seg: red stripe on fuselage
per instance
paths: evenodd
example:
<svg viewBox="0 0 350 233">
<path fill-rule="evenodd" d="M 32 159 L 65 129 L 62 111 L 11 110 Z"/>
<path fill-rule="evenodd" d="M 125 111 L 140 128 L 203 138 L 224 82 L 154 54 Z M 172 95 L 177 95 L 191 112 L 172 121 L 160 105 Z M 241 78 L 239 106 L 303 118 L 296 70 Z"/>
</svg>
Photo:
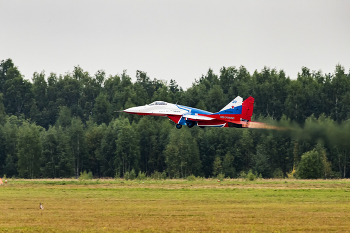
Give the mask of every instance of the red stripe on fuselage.
<svg viewBox="0 0 350 233">
<path fill-rule="evenodd" d="M 213 119 L 215 120 L 206 120 L 200 121 L 202 120 L 197 121 L 197 125 L 200 126 L 216 125 L 222 125 L 226 123 L 227 122 L 219 120 Z"/>
<path fill-rule="evenodd" d="M 130 112 L 126 112 L 130 114 L 142 115 L 146 115 L 159 116 L 168 116 L 168 114 L 154 113 L 144 113 Z"/>
<path fill-rule="evenodd" d="M 214 118 L 218 120 L 225 121 L 225 122 L 240 121 L 241 119 L 241 114 L 214 114 L 210 115 L 198 114 L 198 115 Z"/>
<path fill-rule="evenodd" d="M 138 115 L 145 115 L 160 116 L 169 116 L 167 114 L 153 113 L 135 113 Z"/>
</svg>

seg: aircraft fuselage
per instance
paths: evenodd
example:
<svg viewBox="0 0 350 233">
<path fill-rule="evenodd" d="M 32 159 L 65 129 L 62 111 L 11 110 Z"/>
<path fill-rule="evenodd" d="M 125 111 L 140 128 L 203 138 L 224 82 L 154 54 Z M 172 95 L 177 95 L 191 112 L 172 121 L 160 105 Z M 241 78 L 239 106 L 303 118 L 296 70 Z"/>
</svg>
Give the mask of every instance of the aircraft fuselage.
<svg viewBox="0 0 350 233">
<path fill-rule="evenodd" d="M 223 112 L 214 113 L 207 111 L 181 105 L 169 103 L 162 101 L 156 101 L 150 104 L 142 106 L 134 107 L 124 110 L 124 112 L 132 114 L 145 115 L 163 116 L 167 116 L 171 120 L 177 124 L 177 128 L 181 128 L 182 125 L 186 125 L 190 128 L 194 126 L 207 127 L 239 127 L 237 128 L 247 127 L 248 120 L 242 119 L 242 107 L 239 113 L 239 108 L 237 107 L 238 111 L 234 114 L 223 111 Z"/>
</svg>

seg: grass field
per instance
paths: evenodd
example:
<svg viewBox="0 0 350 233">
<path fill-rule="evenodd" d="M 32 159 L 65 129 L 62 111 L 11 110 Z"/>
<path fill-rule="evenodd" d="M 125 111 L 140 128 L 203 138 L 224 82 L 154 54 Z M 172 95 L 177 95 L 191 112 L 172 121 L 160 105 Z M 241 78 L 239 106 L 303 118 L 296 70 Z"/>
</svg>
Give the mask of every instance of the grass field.
<svg viewBox="0 0 350 233">
<path fill-rule="evenodd" d="M 173 231 L 188 232 L 204 231 L 215 232 L 301 232 L 305 231 L 324 232 L 332 231 L 343 232 L 350 232 L 350 180 L 317 180 L 313 181 L 299 180 L 261 180 L 252 182 L 241 180 L 228 180 L 219 183 L 215 180 L 200 180 L 196 181 L 176 180 L 157 181 L 153 180 L 139 181 L 107 180 L 80 181 L 68 180 L 10 180 L 8 184 L 0 187 L 0 232 L 52 232 L 69 231 L 104 232 L 126 231 L 135 232 Z M 39 210 L 39 202 L 43 203 L 44 210 Z"/>
</svg>

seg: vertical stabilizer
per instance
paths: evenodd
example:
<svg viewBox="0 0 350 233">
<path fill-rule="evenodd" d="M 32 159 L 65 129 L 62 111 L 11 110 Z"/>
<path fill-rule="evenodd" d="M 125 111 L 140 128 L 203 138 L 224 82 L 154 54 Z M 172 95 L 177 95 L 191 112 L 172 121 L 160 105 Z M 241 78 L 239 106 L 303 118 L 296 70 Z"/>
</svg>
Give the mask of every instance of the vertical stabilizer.
<svg viewBox="0 0 350 233">
<path fill-rule="evenodd" d="M 228 104 L 222 109 L 217 113 L 224 114 L 241 114 L 242 109 L 242 105 L 243 99 L 239 96 L 238 96 Z"/>
<path fill-rule="evenodd" d="M 254 102 L 254 98 L 250 96 L 251 97 L 248 97 L 244 102 L 243 100 L 242 109 L 242 116 L 241 118 L 246 120 L 251 121 L 252 113 L 253 115 Z"/>
</svg>

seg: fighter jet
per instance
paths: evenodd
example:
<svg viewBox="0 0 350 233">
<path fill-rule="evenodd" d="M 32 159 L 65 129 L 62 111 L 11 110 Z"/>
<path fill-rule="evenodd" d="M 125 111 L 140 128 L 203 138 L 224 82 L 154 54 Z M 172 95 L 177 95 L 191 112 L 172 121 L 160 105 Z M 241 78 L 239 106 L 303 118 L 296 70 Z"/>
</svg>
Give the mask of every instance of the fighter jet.
<svg viewBox="0 0 350 233">
<path fill-rule="evenodd" d="M 198 126 L 202 128 L 207 127 L 224 127 L 247 128 L 263 128 L 264 123 L 255 122 L 251 122 L 251 118 L 253 113 L 254 102 L 254 98 L 250 96 L 245 101 L 239 96 L 238 96 L 218 112 L 214 113 L 199 109 L 165 102 L 163 101 L 156 101 L 150 104 L 142 106 L 134 107 L 124 110 L 124 112 L 132 114 L 144 115 L 165 116 L 167 117 L 175 123 L 177 129 L 181 129 L 186 124 L 190 129 L 194 126 Z"/>
</svg>

